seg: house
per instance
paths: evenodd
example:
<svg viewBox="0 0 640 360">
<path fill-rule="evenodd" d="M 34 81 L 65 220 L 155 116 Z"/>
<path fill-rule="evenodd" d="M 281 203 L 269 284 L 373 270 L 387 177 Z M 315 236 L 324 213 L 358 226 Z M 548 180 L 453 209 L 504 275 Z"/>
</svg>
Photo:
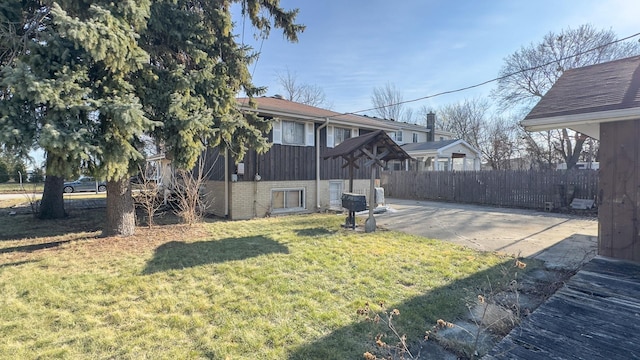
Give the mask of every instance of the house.
<svg viewBox="0 0 640 360">
<path fill-rule="evenodd" d="M 425 132 L 423 127 L 416 128 L 416 125 L 403 122 L 396 122 L 397 126 L 395 131 L 388 131 L 387 133 L 397 144 L 402 145 L 412 143 L 417 143 L 439 141 L 451 140 L 455 138 L 455 134 L 444 130 L 435 128 L 435 124 L 436 118 L 435 113 L 431 112 L 427 116 L 427 123 L 426 127 L 429 131 Z M 382 119 L 375 117 L 370 118 L 382 121 L 390 121 L 388 120 Z M 369 117 L 366 114 L 365 117 Z"/>
<path fill-rule="evenodd" d="M 429 131 L 424 138 L 413 135 L 411 141 L 401 141 L 407 138 L 402 128 L 396 134 L 388 134 L 415 160 L 410 160 L 402 162 L 396 161 L 390 161 L 387 165 L 387 170 L 447 171 L 480 170 L 481 162 L 481 153 L 463 140 L 454 138 L 454 134 L 440 129 L 436 129 L 436 116 L 432 111 L 427 116 L 427 128 Z M 397 134 L 401 134 L 399 138 Z"/>
<path fill-rule="evenodd" d="M 640 168 L 640 55 L 610 62 L 569 70 L 563 74 L 521 123 L 529 131 L 540 131 L 559 128 L 569 128 L 600 140 L 599 182 L 600 186 L 599 195 L 597 200 L 599 224 L 598 253 L 603 256 L 640 262 Z"/>
<path fill-rule="evenodd" d="M 260 116 L 273 120 L 273 127 L 268 136 L 273 145 L 268 152 L 261 155 L 250 149 L 243 159 L 235 159 L 232 154 L 213 151 L 208 160 L 209 175 L 206 186 L 210 205 L 209 211 L 216 215 L 236 219 L 244 219 L 279 214 L 307 212 L 329 209 L 341 209 L 341 194 L 348 189 L 349 169 L 345 168 L 343 159 L 324 159 L 320 156 L 328 149 L 335 147 L 347 139 L 379 130 L 404 138 L 410 136 L 411 140 L 426 141 L 429 129 L 422 126 L 352 114 L 343 114 L 286 100 L 279 96 L 254 98 L 257 109 L 250 107 L 247 99 L 237 99 L 242 110 L 257 112 Z M 371 173 L 364 157 L 355 163 L 359 166 L 354 169 L 354 193 L 369 194 Z"/>
<path fill-rule="evenodd" d="M 462 139 L 448 140 L 405 144 L 401 146 L 412 158 L 416 159 L 415 164 L 411 169 L 419 171 L 454 171 L 480 170 L 481 162 L 481 153 Z"/>
</svg>

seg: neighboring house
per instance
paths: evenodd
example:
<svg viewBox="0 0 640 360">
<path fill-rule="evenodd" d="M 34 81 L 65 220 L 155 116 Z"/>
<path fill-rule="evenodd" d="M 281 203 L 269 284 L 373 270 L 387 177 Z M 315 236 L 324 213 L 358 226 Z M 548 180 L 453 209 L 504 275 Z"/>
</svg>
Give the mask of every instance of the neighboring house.
<svg viewBox="0 0 640 360">
<path fill-rule="evenodd" d="M 399 161 L 390 161 L 387 165 L 388 170 L 446 171 L 480 170 L 481 164 L 481 156 L 480 152 L 464 141 L 460 139 L 454 139 L 454 134 L 447 131 L 436 129 L 436 115 L 431 111 L 426 118 L 428 131 L 424 138 L 413 135 L 410 141 L 404 141 L 408 132 L 402 128 L 397 132 L 395 138 L 392 133 L 390 136 L 415 160 Z"/>
<path fill-rule="evenodd" d="M 542 98 L 521 123 L 530 131 L 541 131 L 559 128 L 569 128 L 600 140 L 599 157 L 599 195 L 597 200 L 599 223 L 598 255 L 628 260 L 640 261 L 640 176 L 640 55 L 615 61 L 565 71 L 553 86 Z"/>
<path fill-rule="evenodd" d="M 599 170 L 599 162 L 578 162 L 574 165 L 573 169 L 580 170 Z M 565 163 L 559 163 L 561 164 L 557 164 L 556 170 L 566 170 L 567 168 L 567 164 Z"/>
<path fill-rule="evenodd" d="M 434 140 L 432 141 L 439 141 L 454 140 L 455 138 L 455 134 L 451 132 L 439 129 L 435 129 L 434 134 Z"/>
<path fill-rule="evenodd" d="M 245 219 L 276 214 L 307 212 L 329 209 L 341 209 L 341 193 L 348 191 L 349 172 L 342 159 L 323 159 L 322 154 L 325 150 L 336 146 L 346 139 L 379 130 L 424 142 L 431 130 L 421 126 L 351 114 L 343 114 L 286 100 L 276 96 L 254 98 L 257 110 L 248 106 L 248 99 L 238 99 L 241 108 L 246 111 L 255 111 L 262 117 L 273 120 L 273 128 L 268 137 L 273 144 L 267 153 L 261 155 L 250 149 L 243 159 L 235 159 L 232 154 L 218 153 L 216 149 L 207 161 L 210 171 L 207 191 L 211 197 L 210 211 L 219 216 L 224 216 L 234 219 Z M 371 173 L 363 158 L 358 162 L 359 166 L 354 172 L 354 192 L 368 194 Z"/>
<path fill-rule="evenodd" d="M 401 147 L 415 160 L 410 168 L 411 170 L 426 171 L 449 171 L 453 170 L 457 171 L 480 170 L 481 164 L 481 153 L 462 139 L 405 144 Z M 405 169 L 410 166 L 405 163 Z M 401 170 L 397 168 L 393 170 Z"/>
<path fill-rule="evenodd" d="M 166 157 L 164 153 L 160 153 L 162 154 L 151 155 L 146 158 L 147 168 L 145 169 L 146 173 L 144 176 L 144 180 L 156 182 L 159 186 L 163 187 L 170 188 L 173 176 L 173 169 L 171 164 L 171 160 Z"/>
</svg>

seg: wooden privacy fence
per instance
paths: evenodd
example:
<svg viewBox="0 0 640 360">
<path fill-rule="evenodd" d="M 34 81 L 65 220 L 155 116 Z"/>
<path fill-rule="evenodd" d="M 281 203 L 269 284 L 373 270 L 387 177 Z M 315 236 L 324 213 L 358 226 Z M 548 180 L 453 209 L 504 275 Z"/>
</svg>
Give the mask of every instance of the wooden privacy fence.
<svg viewBox="0 0 640 360">
<path fill-rule="evenodd" d="M 587 199 L 596 199 L 598 188 L 598 172 L 590 170 L 548 170 L 544 171 L 536 170 L 490 170 L 488 171 L 455 171 L 451 172 L 437 171 L 420 172 L 412 171 L 382 171 L 381 176 L 381 185 L 385 190 L 385 196 L 406 199 L 431 200 L 537 209 L 545 209 L 548 202 L 552 203 L 554 208 L 567 207 L 574 198 Z"/>
</svg>

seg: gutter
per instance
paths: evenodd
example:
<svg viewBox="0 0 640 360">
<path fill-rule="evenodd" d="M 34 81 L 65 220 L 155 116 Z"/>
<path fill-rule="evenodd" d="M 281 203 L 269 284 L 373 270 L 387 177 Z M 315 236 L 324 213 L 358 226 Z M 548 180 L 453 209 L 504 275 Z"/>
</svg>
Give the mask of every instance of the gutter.
<svg viewBox="0 0 640 360">
<path fill-rule="evenodd" d="M 637 108 L 631 108 L 629 109 L 621 109 L 587 113 L 568 115 L 563 115 L 537 118 L 525 119 L 520 122 L 528 131 L 543 131 L 566 127 L 570 128 L 577 125 L 583 125 L 598 124 L 608 122 L 632 120 L 636 120 L 640 117 L 640 113 Z"/>
<path fill-rule="evenodd" d="M 224 214 L 225 218 L 229 218 L 229 177 L 228 154 L 228 150 L 225 146 L 224 161 L 225 161 L 224 168 Z"/>
<path fill-rule="evenodd" d="M 328 117 L 325 118 L 325 122 L 316 129 L 316 187 L 316 208 L 320 210 L 320 148 L 321 144 L 320 137 L 320 132 L 323 128 L 327 127 L 330 121 Z"/>
</svg>

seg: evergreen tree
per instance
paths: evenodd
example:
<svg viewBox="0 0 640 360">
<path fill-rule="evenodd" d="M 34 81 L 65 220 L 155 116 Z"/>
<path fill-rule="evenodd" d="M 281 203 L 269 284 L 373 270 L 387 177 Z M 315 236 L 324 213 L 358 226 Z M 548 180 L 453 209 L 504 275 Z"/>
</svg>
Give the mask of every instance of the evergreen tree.
<svg viewBox="0 0 640 360">
<path fill-rule="evenodd" d="M 42 169 L 42 168 L 37 167 L 39 168 L 35 168 L 28 178 L 28 181 L 31 183 L 39 183 L 43 181 L 44 179 L 44 173 Z"/>
<path fill-rule="evenodd" d="M 229 8 L 231 2 L 165 0 L 153 2 L 148 25 L 141 38 L 142 47 L 149 53 L 151 60 L 149 66 L 140 78 L 138 95 L 142 100 L 146 114 L 153 120 L 162 122 L 164 126 L 156 128 L 155 137 L 165 144 L 166 150 L 172 154 L 174 163 L 185 169 L 191 169 L 206 145 L 227 148 L 238 158 L 242 158 L 248 146 L 261 152 L 268 149 L 266 134 L 270 129 L 271 123 L 253 115 L 241 113 L 237 108 L 236 98 L 240 89 L 250 96 L 262 93 L 265 89 L 253 86 L 247 65 L 256 58 L 249 48 L 237 43 L 232 33 L 233 25 Z M 249 17 L 255 27 L 266 36 L 271 28 L 271 21 L 260 13 L 264 8 L 272 18 L 275 26 L 283 29 L 284 34 L 290 41 L 297 41 L 297 34 L 305 28 L 294 23 L 297 10 L 285 11 L 278 6 L 279 0 L 243 0 L 243 14 Z"/>
<path fill-rule="evenodd" d="M 190 168 L 206 144 L 227 147 L 240 158 L 249 146 L 264 151 L 269 147 L 265 135 L 271 123 L 252 115 L 244 115 L 236 108 L 235 97 L 240 89 L 252 96 L 263 90 L 252 85 L 247 66 L 254 55 L 234 40 L 229 6 L 233 1 L 146 0 L 138 1 L 24 1 L 10 0 L 0 5 L 0 28 L 9 30 L 2 32 L 0 51 L 1 74 L 0 143 L 25 154 L 36 145 L 46 150 L 46 178 L 42 206 L 46 217 L 63 217 L 62 178 L 77 175 L 81 167 L 107 181 L 107 222 L 104 235 L 132 235 L 134 230 L 134 211 L 128 179 L 143 156 L 139 148 L 141 136 L 152 131 L 158 140 L 164 142 L 179 166 Z M 297 12 L 281 10 L 278 0 L 244 0 L 243 11 L 257 29 L 267 35 L 272 26 L 281 28 L 288 39 L 294 41 L 303 27 L 294 23 Z"/>
<path fill-rule="evenodd" d="M 10 178 L 9 173 L 9 168 L 7 164 L 2 160 L 0 158 L 0 183 L 4 183 L 8 182 Z"/>
<path fill-rule="evenodd" d="M 27 174 L 26 167 L 23 161 L 15 161 L 12 167 L 11 175 L 12 179 L 16 182 L 20 182 L 21 181 L 26 182 Z"/>
</svg>

